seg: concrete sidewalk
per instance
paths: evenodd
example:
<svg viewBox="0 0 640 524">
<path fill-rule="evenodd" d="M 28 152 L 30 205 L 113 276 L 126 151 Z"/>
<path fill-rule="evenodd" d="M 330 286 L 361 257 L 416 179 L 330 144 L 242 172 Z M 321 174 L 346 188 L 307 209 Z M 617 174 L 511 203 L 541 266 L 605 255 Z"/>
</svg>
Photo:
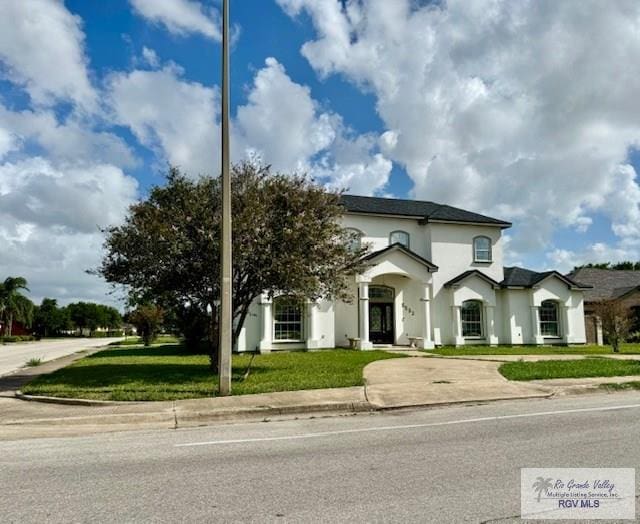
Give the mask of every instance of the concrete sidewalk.
<svg viewBox="0 0 640 524">
<path fill-rule="evenodd" d="M 578 360 L 588 358 L 608 358 L 626 360 L 640 360 L 640 354 L 617 354 L 613 353 L 599 354 L 558 354 L 536 355 L 443 355 L 423 353 L 421 354 L 430 358 L 485 361 L 505 362 L 522 361 L 561 360 Z M 406 354 L 416 353 L 406 351 Z"/>
</svg>

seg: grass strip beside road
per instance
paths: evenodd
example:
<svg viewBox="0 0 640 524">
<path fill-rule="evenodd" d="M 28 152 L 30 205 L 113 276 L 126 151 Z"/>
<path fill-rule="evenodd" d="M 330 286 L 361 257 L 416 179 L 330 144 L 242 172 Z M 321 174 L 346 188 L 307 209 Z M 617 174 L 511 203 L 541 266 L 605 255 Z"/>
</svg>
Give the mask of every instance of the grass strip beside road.
<svg viewBox="0 0 640 524">
<path fill-rule="evenodd" d="M 447 356 L 497 355 L 563 355 L 567 354 L 574 355 L 604 355 L 613 354 L 611 347 L 607 346 L 586 345 L 582 346 L 497 346 L 493 347 L 484 345 L 486 346 L 465 346 L 457 347 L 449 346 L 423 351 L 426 353 Z M 622 344 L 621 353 L 632 354 L 640 354 L 640 344 Z"/>
<path fill-rule="evenodd" d="M 584 378 L 640 375 L 640 361 L 632 360 L 623 360 L 603 358 L 588 358 L 579 360 L 548 360 L 533 362 L 509 362 L 502 364 L 499 368 L 500 373 L 508 380 L 521 381 L 568 378 Z"/>
<path fill-rule="evenodd" d="M 209 356 L 188 354 L 180 344 L 167 344 L 162 346 L 142 347 L 115 347 L 93 354 L 51 374 L 41 376 L 22 388 L 25 394 L 97 400 L 132 401 L 149 401 L 172 400 L 214 396 L 217 377 L 209 371 Z M 382 351 L 323 350 L 314 352 L 297 352 L 255 355 L 249 375 L 244 378 L 252 355 L 248 354 L 234 355 L 232 361 L 232 392 L 236 395 L 296 390 L 358 386 L 363 384 L 363 369 L 368 363 L 382 359 L 405 357 Z"/>
</svg>

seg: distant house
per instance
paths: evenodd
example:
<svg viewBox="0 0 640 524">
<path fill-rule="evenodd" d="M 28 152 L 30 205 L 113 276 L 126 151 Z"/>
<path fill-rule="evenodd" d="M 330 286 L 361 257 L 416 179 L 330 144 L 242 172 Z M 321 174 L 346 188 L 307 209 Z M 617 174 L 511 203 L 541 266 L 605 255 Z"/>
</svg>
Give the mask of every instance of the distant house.
<svg viewBox="0 0 640 524">
<path fill-rule="evenodd" d="M 584 284 L 591 285 L 591 289 L 584 289 L 584 305 L 586 336 L 587 342 L 601 345 L 603 341 L 602 332 L 594 312 L 594 303 L 601 300 L 614 300 L 623 302 L 628 307 L 635 318 L 635 325 L 632 331 L 640 331 L 640 271 L 630 270 L 620 270 L 589 268 L 581 268 L 570 273 L 568 277 Z"/>
<path fill-rule="evenodd" d="M 11 332 L 12 336 L 27 336 L 32 334 L 32 330 L 28 328 L 21 323 L 13 320 Z M 0 336 L 5 333 L 5 323 L 2 321 L 0 321 Z"/>
</svg>

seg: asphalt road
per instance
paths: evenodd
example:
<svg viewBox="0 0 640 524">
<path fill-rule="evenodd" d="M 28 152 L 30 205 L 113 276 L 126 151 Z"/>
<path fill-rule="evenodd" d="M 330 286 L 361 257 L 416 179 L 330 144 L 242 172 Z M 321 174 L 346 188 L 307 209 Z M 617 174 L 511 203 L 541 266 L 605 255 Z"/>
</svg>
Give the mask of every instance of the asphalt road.
<svg viewBox="0 0 640 524">
<path fill-rule="evenodd" d="M 84 349 L 103 346 L 120 339 L 116 338 L 67 338 L 63 339 L 47 340 L 35 342 L 16 343 L 0 345 L 0 376 L 10 373 L 24 366 L 26 362 L 32 358 L 40 358 L 43 362 L 55 359 L 77 352 Z"/>
<path fill-rule="evenodd" d="M 587 395 L 550 400 L 514 401 L 482 405 L 315 419 L 225 425 L 190 429 L 102 434 L 97 436 L 0 442 L 0 513 L 2 522 L 436 522 L 518 522 L 520 467 L 640 467 L 640 393 L 620 393 L 607 395 Z"/>
</svg>

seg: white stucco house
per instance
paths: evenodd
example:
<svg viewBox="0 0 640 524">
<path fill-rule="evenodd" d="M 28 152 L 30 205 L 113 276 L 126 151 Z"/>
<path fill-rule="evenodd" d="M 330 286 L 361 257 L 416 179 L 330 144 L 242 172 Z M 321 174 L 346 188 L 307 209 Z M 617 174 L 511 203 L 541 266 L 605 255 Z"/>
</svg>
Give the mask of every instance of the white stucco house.
<svg viewBox="0 0 640 524">
<path fill-rule="evenodd" d="M 296 303 L 284 296 L 270 299 L 265 296 L 253 304 L 238 341 L 237 351 L 332 348 L 354 346 L 361 349 L 390 346 L 415 345 L 425 349 L 440 345 L 466 345 L 585 344 L 585 327 L 583 309 L 583 291 L 586 287 L 555 271 L 537 272 L 515 267 L 504 267 L 502 231 L 512 226 L 507 222 L 449 206 L 431 202 L 344 195 L 341 200 L 345 208 L 344 226 L 353 230 L 361 243 L 369 245 L 365 271 L 353 278 L 353 303 L 325 301 L 302 304 Z"/>
</svg>

